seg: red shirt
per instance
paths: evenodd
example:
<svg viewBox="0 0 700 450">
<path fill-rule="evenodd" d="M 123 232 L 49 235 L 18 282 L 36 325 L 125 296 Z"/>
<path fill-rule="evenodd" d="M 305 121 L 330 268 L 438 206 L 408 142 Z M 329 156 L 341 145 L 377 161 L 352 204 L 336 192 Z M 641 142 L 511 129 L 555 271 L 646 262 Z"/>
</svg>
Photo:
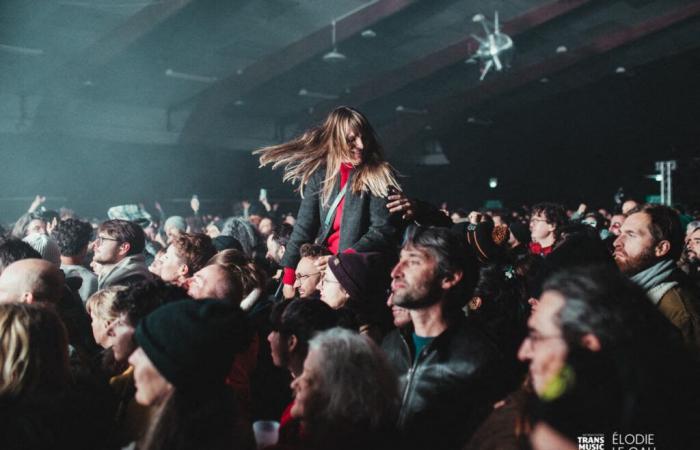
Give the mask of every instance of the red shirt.
<svg viewBox="0 0 700 450">
<path fill-rule="evenodd" d="M 333 255 L 337 254 L 340 246 L 340 230 L 342 219 L 345 196 L 340 201 L 337 206 L 333 223 L 331 229 L 331 233 L 327 240 L 327 247 Z M 354 167 L 353 165 L 346 163 L 342 163 L 340 169 L 340 191 L 347 184 L 350 174 Z M 295 268 L 290 268 L 286 267 L 284 270 L 283 283 L 289 285 L 293 285 L 295 282 Z M 353 252 L 353 249 L 348 248 L 344 252 Z"/>
<path fill-rule="evenodd" d="M 340 230 L 343 212 L 345 196 L 340 201 L 337 206 L 334 220 L 332 226 L 330 235 L 327 241 L 327 246 L 332 254 L 337 254 L 339 249 L 340 241 Z M 342 190 L 347 183 L 350 174 L 353 168 L 352 164 L 342 164 L 340 168 L 340 174 L 341 176 L 339 189 Z"/>
<path fill-rule="evenodd" d="M 551 245 L 547 247 L 542 247 L 541 244 L 534 242 L 530 242 L 529 247 L 530 253 L 537 255 L 544 256 L 546 256 L 551 253 L 553 249 L 553 245 Z"/>
</svg>

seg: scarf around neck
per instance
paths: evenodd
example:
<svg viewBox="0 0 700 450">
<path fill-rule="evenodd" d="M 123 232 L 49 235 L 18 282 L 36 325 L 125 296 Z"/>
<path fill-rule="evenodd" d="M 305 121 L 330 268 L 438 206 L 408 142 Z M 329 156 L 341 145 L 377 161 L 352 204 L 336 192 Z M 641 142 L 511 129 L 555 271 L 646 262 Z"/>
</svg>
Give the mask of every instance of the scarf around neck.
<svg viewBox="0 0 700 450">
<path fill-rule="evenodd" d="M 677 284 L 676 282 L 664 282 L 673 272 L 675 268 L 675 264 L 673 260 L 669 259 L 665 259 L 638 273 L 631 277 L 631 280 L 644 289 L 655 304 L 659 302 L 661 298 L 666 292 Z"/>
</svg>

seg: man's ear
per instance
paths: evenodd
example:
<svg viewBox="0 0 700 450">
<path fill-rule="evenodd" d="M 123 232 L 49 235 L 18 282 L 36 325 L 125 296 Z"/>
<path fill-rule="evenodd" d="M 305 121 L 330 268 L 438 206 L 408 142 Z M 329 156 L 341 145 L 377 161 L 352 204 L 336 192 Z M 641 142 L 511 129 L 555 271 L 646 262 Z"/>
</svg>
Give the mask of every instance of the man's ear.
<svg viewBox="0 0 700 450">
<path fill-rule="evenodd" d="M 482 303 L 482 299 L 480 297 L 476 296 L 475 297 L 471 297 L 473 298 L 468 302 L 469 311 L 470 310 L 474 311 L 477 310 L 481 307 Z"/>
<path fill-rule="evenodd" d="M 441 285 L 442 290 L 449 290 L 460 282 L 463 276 L 463 271 L 455 271 L 455 272 L 443 278 Z"/>
<path fill-rule="evenodd" d="M 32 292 L 27 292 L 22 293 L 21 299 L 21 303 L 31 304 L 35 303 L 36 299 Z"/>
<path fill-rule="evenodd" d="M 292 335 L 287 338 L 287 345 L 288 351 L 289 353 L 293 353 L 296 349 L 298 346 L 298 342 L 299 344 L 297 337 L 294 335 Z"/>
<path fill-rule="evenodd" d="M 654 250 L 656 258 L 660 258 L 670 253 L 671 248 L 671 243 L 667 240 L 662 240 L 655 245 L 655 249 Z"/>
<path fill-rule="evenodd" d="M 591 333 L 586 333 L 581 339 L 581 346 L 593 352 L 597 352 L 601 350 L 601 345 L 599 340 L 596 336 Z"/>
<path fill-rule="evenodd" d="M 127 242 L 122 242 L 119 247 L 119 254 L 122 255 L 127 255 L 129 252 L 131 248 L 131 244 Z"/>
<path fill-rule="evenodd" d="M 186 277 L 190 275 L 190 273 L 189 266 L 186 264 L 181 264 L 178 269 L 178 274 L 181 276 Z"/>
</svg>

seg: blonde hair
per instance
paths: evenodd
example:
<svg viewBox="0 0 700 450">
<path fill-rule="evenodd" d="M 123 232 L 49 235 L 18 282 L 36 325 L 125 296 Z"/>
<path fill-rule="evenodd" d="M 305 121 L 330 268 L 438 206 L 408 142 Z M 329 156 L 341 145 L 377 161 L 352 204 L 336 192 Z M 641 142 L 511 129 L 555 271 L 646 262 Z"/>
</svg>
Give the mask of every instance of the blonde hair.
<svg viewBox="0 0 700 450">
<path fill-rule="evenodd" d="M 117 319 L 119 315 L 112 307 L 116 299 L 119 292 L 126 290 L 126 286 L 112 286 L 95 292 L 86 303 L 86 309 L 89 314 L 93 314 L 99 318 L 107 322 L 110 322 Z"/>
<path fill-rule="evenodd" d="M 68 342 L 66 329 L 52 306 L 43 304 L 8 303 L 0 305 L 0 397 L 15 397 L 39 389 L 62 389 L 68 382 L 69 376 L 68 353 Z"/>
<path fill-rule="evenodd" d="M 364 144 L 363 161 L 355 170 L 356 174 L 350 187 L 351 191 L 356 194 L 366 191 L 377 197 L 387 196 L 389 186 L 399 187 L 393 168 L 383 157 L 380 145 L 373 129 L 364 115 L 355 109 L 345 106 L 341 106 L 332 111 L 322 125 L 311 129 L 289 142 L 256 150 L 253 154 L 260 155 L 260 167 L 272 164 L 273 169 L 284 167 L 283 181 L 289 181 L 294 184 L 299 183 L 299 190 L 303 199 L 305 187 L 313 173 L 325 165 L 325 177 L 322 183 L 321 200 L 324 206 L 328 204 L 334 184 L 335 178 L 339 172 L 342 163 L 351 159 L 351 149 L 346 137 L 352 133 L 361 136 Z"/>
</svg>

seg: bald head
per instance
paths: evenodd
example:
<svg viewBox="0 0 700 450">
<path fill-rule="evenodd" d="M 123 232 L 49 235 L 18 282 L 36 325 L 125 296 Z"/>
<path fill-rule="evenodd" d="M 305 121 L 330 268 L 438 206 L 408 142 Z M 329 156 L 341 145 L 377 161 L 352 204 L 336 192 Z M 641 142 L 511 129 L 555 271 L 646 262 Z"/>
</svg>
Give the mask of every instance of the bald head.
<svg viewBox="0 0 700 450">
<path fill-rule="evenodd" d="M 0 275 L 0 303 L 17 302 L 31 303 L 36 302 L 46 302 L 57 303 L 62 296 L 65 277 L 56 265 L 41 259 L 24 259 L 10 264 Z"/>
</svg>

